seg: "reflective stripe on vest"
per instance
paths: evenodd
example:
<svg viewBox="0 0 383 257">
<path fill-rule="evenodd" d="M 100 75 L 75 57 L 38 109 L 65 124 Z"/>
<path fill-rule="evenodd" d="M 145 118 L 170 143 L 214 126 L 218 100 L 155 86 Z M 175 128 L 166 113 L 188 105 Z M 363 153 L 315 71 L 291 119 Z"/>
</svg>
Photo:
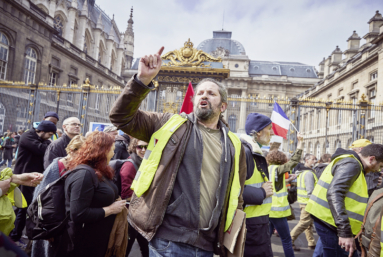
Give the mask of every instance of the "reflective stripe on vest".
<svg viewBox="0 0 383 257">
<path fill-rule="evenodd" d="M 307 204 L 309 200 L 308 194 L 306 188 L 305 181 L 304 177 L 305 179 L 306 174 L 310 172 L 313 174 L 315 182 L 314 183 L 314 188 L 317 183 L 318 180 L 316 174 L 313 172 L 309 170 L 306 170 L 299 174 L 299 175 L 297 179 L 297 199 L 298 203 L 303 204 Z"/>
<path fill-rule="evenodd" d="M 332 173 L 332 167 L 339 161 L 345 158 L 354 158 L 360 165 L 360 174 L 346 194 L 345 203 L 346 210 L 353 234 L 355 235 L 359 233 L 363 221 L 364 215 L 368 200 L 368 193 L 367 184 L 362 169 L 362 164 L 357 159 L 357 158 L 350 154 L 346 154 L 337 157 L 326 167 L 317 183 L 306 207 L 306 211 L 327 223 L 336 227 L 333 217 L 331 213 L 327 199 L 327 191 L 333 178 Z"/>
<path fill-rule="evenodd" d="M 269 171 L 270 177 L 272 184 L 274 193 L 272 197 L 272 203 L 271 210 L 269 216 L 271 218 L 280 218 L 287 217 L 291 215 L 291 211 L 287 198 L 288 194 L 286 185 L 285 180 L 285 175 L 281 176 L 280 176 L 283 180 L 282 185 L 283 183 L 283 188 L 277 192 L 275 186 L 275 182 L 277 175 L 277 168 L 281 165 L 273 165 L 269 166 Z"/>
<path fill-rule="evenodd" d="M 263 200 L 263 203 L 260 205 L 246 205 L 245 209 L 244 210 L 246 214 L 246 218 L 250 218 L 262 216 L 267 215 L 269 214 L 271 209 L 272 197 L 268 197 Z M 268 181 L 268 179 L 265 174 L 261 171 L 258 170 L 255 162 L 254 160 L 255 167 L 253 173 L 253 174 L 247 181 L 246 179 L 245 185 L 248 186 L 259 188 L 261 188 L 264 183 Z"/>
<path fill-rule="evenodd" d="M 137 197 L 141 197 L 149 188 L 153 180 L 162 156 L 162 153 L 169 140 L 173 140 L 171 137 L 176 130 L 184 123 L 188 120 L 175 113 L 158 131 L 157 131 L 151 136 L 146 153 L 133 181 L 131 188 Z M 229 228 L 233 220 L 238 204 L 238 198 L 241 192 L 241 189 L 239 177 L 239 158 L 241 150 L 241 142 L 236 135 L 229 131 L 228 135 L 235 148 L 234 169 L 234 174 L 230 192 L 225 227 L 225 232 Z"/>
<path fill-rule="evenodd" d="M 383 256 L 383 217 L 382 215 L 381 222 L 381 232 L 380 245 L 381 247 L 380 256 Z"/>
</svg>

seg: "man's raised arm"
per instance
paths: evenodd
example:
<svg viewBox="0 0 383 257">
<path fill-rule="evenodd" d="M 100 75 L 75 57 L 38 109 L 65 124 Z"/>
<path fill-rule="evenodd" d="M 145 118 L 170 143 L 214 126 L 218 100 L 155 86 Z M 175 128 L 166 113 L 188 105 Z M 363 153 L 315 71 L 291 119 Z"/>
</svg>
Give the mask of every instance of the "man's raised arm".
<svg viewBox="0 0 383 257">
<path fill-rule="evenodd" d="M 151 135 L 163 125 L 171 116 L 171 114 L 162 114 L 142 111 L 138 110 L 141 103 L 154 87 L 151 81 L 156 77 L 161 68 L 162 61 L 160 57 L 165 47 L 161 47 L 157 53 L 153 55 L 146 55 L 140 59 L 138 70 L 138 74 L 133 76 L 115 102 L 110 112 L 109 117 L 112 123 L 117 127 L 126 133 L 145 142 L 149 142 Z"/>
</svg>

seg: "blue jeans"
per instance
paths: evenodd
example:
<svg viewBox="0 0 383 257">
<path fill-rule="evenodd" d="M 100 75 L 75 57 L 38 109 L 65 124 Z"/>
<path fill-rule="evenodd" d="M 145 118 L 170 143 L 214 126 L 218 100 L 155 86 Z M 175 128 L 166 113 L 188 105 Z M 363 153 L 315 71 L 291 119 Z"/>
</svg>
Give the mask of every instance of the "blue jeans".
<svg viewBox="0 0 383 257">
<path fill-rule="evenodd" d="M 286 257 L 295 257 L 294 252 L 292 246 L 292 240 L 290 234 L 289 226 L 288 225 L 287 218 L 269 218 L 270 224 L 270 237 L 272 236 L 274 228 L 275 228 L 280 236 L 282 243 L 284 251 Z"/>
<path fill-rule="evenodd" d="M 4 160 L 0 162 L 0 167 L 5 164 L 6 164 L 7 160 L 8 162 L 8 167 L 11 168 L 12 164 L 12 159 L 7 159 L 9 160 L 5 159 Z"/>
<path fill-rule="evenodd" d="M 314 251 L 313 256 L 314 257 L 323 257 L 323 245 L 321 241 L 321 238 L 319 237 Z"/>
<path fill-rule="evenodd" d="M 149 257 L 182 257 L 186 256 L 201 257 L 213 257 L 213 252 L 206 251 L 196 247 L 186 244 L 178 242 L 169 241 L 167 240 L 154 237 L 149 243 Z"/>
<path fill-rule="evenodd" d="M 323 224 L 314 220 L 314 224 L 323 246 L 323 256 L 326 257 L 342 257 L 340 256 L 348 257 L 350 254 L 340 247 L 339 242 L 339 237 L 338 237 L 336 232 L 330 229 L 330 228 Z M 358 257 L 358 255 L 357 250 L 355 250 L 352 256 L 354 257 Z"/>
</svg>

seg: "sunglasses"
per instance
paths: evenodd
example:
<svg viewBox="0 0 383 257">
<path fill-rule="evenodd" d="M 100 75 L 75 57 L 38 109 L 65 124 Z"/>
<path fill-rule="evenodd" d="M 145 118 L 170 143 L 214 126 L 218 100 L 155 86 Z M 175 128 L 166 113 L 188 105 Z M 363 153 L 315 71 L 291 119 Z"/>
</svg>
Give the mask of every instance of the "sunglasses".
<svg viewBox="0 0 383 257">
<path fill-rule="evenodd" d="M 148 145 L 138 145 L 137 144 L 136 149 L 142 150 L 144 147 L 146 151 L 147 149 Z"/>
</svg>

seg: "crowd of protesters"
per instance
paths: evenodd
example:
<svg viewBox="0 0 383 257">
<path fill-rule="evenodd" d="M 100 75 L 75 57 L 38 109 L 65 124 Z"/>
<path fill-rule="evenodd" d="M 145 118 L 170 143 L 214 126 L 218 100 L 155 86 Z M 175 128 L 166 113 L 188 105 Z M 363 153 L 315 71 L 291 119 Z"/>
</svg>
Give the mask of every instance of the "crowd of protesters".
<svg viewBox="0 0 383 257">
<path fill-rule="evenodd" d="M 7 132 L 1 138 L 1 166 L 6 165 L 0 174 L 0 253 L 11 252 L 17 256 L 49 257 L 68 256 L 129 256 L 134 242 L 138 242 L 142 256 L 228 256 L 228 250 L 224 245 L 225 234 L 233 224 L 233 218 L 238 210 L 245 211 L 247 232 L 243 256 L 273 256 L 270 237 L 275 233 L 280 237 L 285 256 L 293 256 L 301 248 L 296 244 L 299 234 L 305 233 L 309 249 L 314 250 L 314 256 L 379 256 L 383 252 L 381 236 L 383 209 L 382 169 L 383 165 L 383 146 L 364 139 L 357 140 L 347 149 L 337 148 L 334 154 L 323 154 L 319 160 L 312 154 L 303 155 L 303 137 L 299 132 L 297 149 L 291 156 L 275 148 L 265 153 L 261 147 L 269 145 L 274 129 L 271 119 L 264 114 L 252 113 L 248 115 L 245 125 L 246 134 L 234 135 L 222 115 L 227 106 L 227 92 L 223 84 L 212 79 L 204 79 L 196 85 L 192 112 L 179 114 L 145 112 L 139 109 L 141 102 L 154 87 L 152 81 L 161 68 L 162 47 L 158 53 L 141 58 L 138 72 L 128 83 L 110 111 L 110 119 L 113 124 L 100 131 L 88 132 L 84 138 L 78 117 L 67 117 L 62 123 L 62 130 L 57 128 L 59 117 L 55 112 L 48 112 L 42 121 L 35 123 L 27 131 Z M 293 202 L 299 202 L 300 218 L 296 226 L 290 231 L 288 221 L 295 218 L 292 206 Z M 317 242 L 314 237 L 314 227 L 319 237 Z"/>
</svg>

